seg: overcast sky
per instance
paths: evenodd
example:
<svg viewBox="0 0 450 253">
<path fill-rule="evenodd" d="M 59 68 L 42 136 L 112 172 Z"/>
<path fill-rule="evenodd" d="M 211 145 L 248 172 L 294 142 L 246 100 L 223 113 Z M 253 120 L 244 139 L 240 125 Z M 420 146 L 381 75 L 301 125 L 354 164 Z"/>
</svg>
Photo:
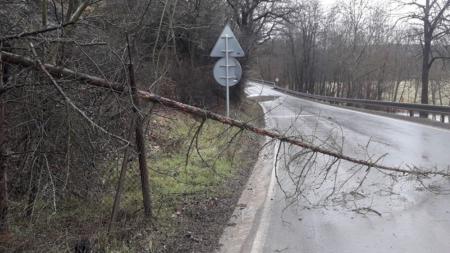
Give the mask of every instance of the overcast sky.
<svg viewBox="0 0 450 253">
<path fill-rule="evenodd" d="M 392 4 L 388 4 L 389 0 L 370 0 L 370 3 L 373 4 L 375 3 L 382 4 L 389 8 L 392 15 L 397 16 L 402 16 L 406 14 L 404 13 L 408 13 L 413 10 L 414 10 L 414 7 L 409 7 L 405 6 L 399 7 L 399 5 Z M 327 11 L 331 7 L 332 7 L 334 3 L 338 2 L 340 0 L 319 0 L 320 3 L 323 8 L 323 10 Z M 423 1 L 424 0 L 418 0 L 419 3 Z"/>
<path fill-rule="evenodd" d="M 327 7 L 326 8 L 330 6 L 337 1 L 335 0 L 320 0 L 320 3 L 321 1 L 323 7 Z"/>
</svg>

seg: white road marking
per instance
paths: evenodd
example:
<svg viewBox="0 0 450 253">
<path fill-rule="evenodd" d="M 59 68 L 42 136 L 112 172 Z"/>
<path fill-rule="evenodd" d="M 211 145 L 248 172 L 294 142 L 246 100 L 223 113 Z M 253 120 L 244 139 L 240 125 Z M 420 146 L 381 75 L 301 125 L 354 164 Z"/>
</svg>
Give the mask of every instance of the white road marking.
<svg viewBox="0 0 450 253">
<path fill-rule="evenodd" d="M 275 172 L 277 163 L 276 158 L 279 147 L 281 145 L 278 141 L 274 148 L 273 171 L 272 169 L 271 179 L 263 207 L 263 211 L 257 231 L 252 246 L 250 253 L 258 253 L 263 252 L 263 247 L 266 240 L 268 228 L 270 223 L 270 208 L 272 204 L 271 200 L 274 193 L 274 189 L 276 180 Z"/>
<path fill-rule="evenodd" d="M 314 115 L 286 115 L 282 116 L 270 116 L 270 118 L 279 119 L 293 119 L 307 117 L 317 117 Z"/>
</svg>

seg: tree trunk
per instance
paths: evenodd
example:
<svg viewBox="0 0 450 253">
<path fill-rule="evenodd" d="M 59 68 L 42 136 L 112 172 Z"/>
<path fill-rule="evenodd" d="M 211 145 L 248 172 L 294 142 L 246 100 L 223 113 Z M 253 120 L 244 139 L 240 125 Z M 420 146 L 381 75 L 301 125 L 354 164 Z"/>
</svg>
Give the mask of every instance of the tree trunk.
<svg viewBox="0 0 450 253">
<path fill-rule="evenodd" d="M 32 166 L 30 170 L 29 176 L 30 180 L 29 186 L 28 197 L 27 205 L 25 209 L 25 215 L 26 217 L 31 219 L 34 213 L 34 209 L 36 200 L 38 196 L 38 192 L 40 187 L 42 168 L 43 164 L 42 159 L 41 157 L 36 157 L 35 164 L 35 166 Z"/>
<path fill-rule="evenodd" d="M 315 63 L 316 59 L 315 40 L 315 35 L 313 35 L 311 41 L 311 46 L 310 50 L 311 54 L 311 58 L 309 64 L 309 74 L 308 72 L 309 78 L 308 77 L 309 83 L 310 90 L 308 91 L 312 94 L 314 94 L 316 93 L 315 84 L 316 83 L 315 76 Z"/>
<path fill-rule="evenodd" d="M 424 43 L 423 48 L 422 71 L 422 75 L 421 79 L 422 79 L 421 102 L 423 104 L 428 104 L 428 94 L 429 80 L 430 64 L 431 46 L 432 38 L 433 34 L 430 26 L 429 19 L 429 0 L 426 0 L 426 5 L 424 21 Z M 424 112 L 420 112 L 420 117 L 424 118 L 428 117 L 428 113 Z"/>
<path fill-rule="evenodd" d="M 114 223 L 116 222 L 117 216 L 118 211 L 120 207 L 121 197 L 123 190 L 125 184 L 126 172 L 128 168 L 128 163 L 130 159 L 130 154 L 128 146 L 124 151 L 124 155 L 121 168 L 118 182 L 113 204 L 111 218 L 110 223 L 108 228 L 108 232 L 110 232 Z M 131 128 L 130 126 L 128 139 L 129 141 L 132 137 L 132 133 L 134 128 L 135 128 L 134 123 L 131 123 Z"/>
<path fill-rule="evenodd" d="M 436 81 L 431 81 L 431 90 L 432 104 L 435 105 L 436 105 Z"/>
<path fill-rule="evenodd" d="M 135 129 L 136 145 L 136 150 L 138 154 L 139 166 L 141 180 L 142 196 L 143 198 L 144 214 L 147 218 L 151 218 L 152 214 L 152 209 L 149 179 L 146 157 L 146 151 L 143 127 L 144 120 L 143 117 L 140 113 L 140 103 L 137 91 L 135 80 L 133 64 L 132 63 L 130 55 L 130 62 L 128 66 L 129 75 L 129 79 L 134 107 L 133 106 L 136 116 L 136 125 Z M 128 50 L 130 54 L 130 50 L 128 49 Z"/>
<path fill-rule="evenodd" d="M 295 42 L 293 36 L 294 36 L 293 34 L 289 34 L 289 40 L 291 52 L 291 54 L 293 65 L 292 67 L 293 71 L 293 84 L 294 90 L 298 91 L 300 90 L 298 86 L 300 81 L 299 82 L 298 73 L 298 67 L 296 53 L 295 46 Z"/>
<path fill-rule="evenodd" d="M 395 102 L 397 101 L 399 87 L 401 82 L 402 81 L 398 80 L 395 83 L 395 85 L 393 97 L 392 101 Z M 404 86 L 403 89 L 404 91 Z"/>
<path fill-rule="evenodd" d="M 414 103 L 418 102 L 417 101 L 419 86 L 420 83 L 419 80 L 415 80 L 415 92 L 414 99 Z"/>
<path fill-rule="evenodd" d="M 48 0 L 42 0 L 41 5 L 42 22 L 42 28 L 47 28 L 48 16 Z"/>
<path fill-rule="evenodd" d="M 6 150 L 5 151 L 6 138 L 5 123 L 6 125 L 5 114 L 5 104 L 0 93 L 0 236 L 9 234 L 9 230 L 7 218 L 8 214 L 8 196 L 7 177 Z M 3 88 L 7 80 L 7 73 L 5 73 L 2 59 L 0 50 L 0 89 Z M 1 46 L 0 49 L 4 49 Z"/>
<path fill-rule="evenodd" d="M 7 172 L 6 157 L 3 148 L 3 139 L 4 133 L 0 132 L 0 146 L 1 144 L 0 151 L 0 236 L 9 234 L 9 230 L 7 218 L 8 214 L 8 197 L 7 176 Z M 0 105 L 0 125 L 4 119 L 4 111 L 3 102 Z M 4 128 L 1 125 L 0 128 Z"/>
<path fill-rule="evenodd" d="M 377 100 L 383 100 L 383 85 L 385 80 L 386 64 L 386 60 L 383 64 L 380 76 L 379 77 L 377 84 Z M 387 58 L 385 55 L 385 59 Z"/>
</svg>

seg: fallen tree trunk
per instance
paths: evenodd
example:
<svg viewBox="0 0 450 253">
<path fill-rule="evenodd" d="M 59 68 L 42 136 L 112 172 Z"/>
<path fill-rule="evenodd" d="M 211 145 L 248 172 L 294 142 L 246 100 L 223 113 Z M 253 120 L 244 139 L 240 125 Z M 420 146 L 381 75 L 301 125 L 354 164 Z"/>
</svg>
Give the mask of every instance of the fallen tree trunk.
<svg viewBox="0 0 450 253">
<path fill-rule="evenodd" d="M 116 83 L 94 76 L 78 72 L 67 68 L 59 67 L 51 64 L 47 64 L 43 63 L 43 66 L 52 74 L 58 76 L 64 76 L 73 78 L 90 84 L 99 87 L 107 88 L 117 92 L 124 92 L 124 86 L 120 84 Z M 32 67 L 38 69 L 40 69 L 38 62 L 31 58 L 3 51 L 2 50 L 1 55 L 3 61 L 10 64 L 19 65 L 25 67 Z"/>
<path fill-rule="evenodd" d="M 325 149 L 315 145 L 309 144 L 295 138 L 289 137 L 271 130 L 259 128 L 247 123 L 220 115 L 207 110 L 192 106 L 159 96 L 148 91 L 138 90 L 137 92 L 140 98 L 147 101 L 160 104 L 180 111 L 206 119 L 210 119 L 241 129 L 246 130 L 284 142 L 332 157 L 371 168 L 379 169 L 384 171 L 417 175 L 431 175 L 450 176 L 449 172 L 439 171 L 412 169 L 403 169 L 399 167 L 391 167 L 382 165 L 377 162 L 363 160 L 348 156 L 338 152 Z M 70 77 L 87 83 L 94 86 L 105 88 L 115 92 L 124 92 L 124 86 L 95 76 L 77 72 L 73 70 L 56 66 L 49 64 L 44 64 L 45 68 L 54 75 Z M 19 55 L 1 51 L 2 60 L 11 64 L 19 65 L 25 67 L 31 67 L 39 69 L 39 64 L 34 59 Z M 0 89 L 0 94 L 2 93 Z"/>
</svg>

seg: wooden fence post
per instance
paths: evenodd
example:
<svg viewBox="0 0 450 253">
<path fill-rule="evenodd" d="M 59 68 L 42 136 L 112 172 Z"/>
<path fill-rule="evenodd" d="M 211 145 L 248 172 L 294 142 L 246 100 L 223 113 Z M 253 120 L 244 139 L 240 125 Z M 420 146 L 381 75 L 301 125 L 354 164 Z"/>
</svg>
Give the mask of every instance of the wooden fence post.
<svg viewBox="0 0 450 253">
<path fill-rule="evenodd" d="M 152 215 L 152 209 L 150 189 L 149 180 L 148 169 L 147 165 L 145 141 L 143 128 L 144 120 L 143 115 L 140 114 L 140 103 L 135 81 L 134 67 L 132 61 L 129 40 L 127 35 L 127 45 L 129 57 L 128 72 L 129 70 L 129 82 L 131 90 L 133 106 L 133 109 L 135 113 L 136 121 L 135 131 L 136 143 L 136 148 L 138 155 L 140 175 L 144 209 L 144 215 L 149 219 Z"/>
</svg>

